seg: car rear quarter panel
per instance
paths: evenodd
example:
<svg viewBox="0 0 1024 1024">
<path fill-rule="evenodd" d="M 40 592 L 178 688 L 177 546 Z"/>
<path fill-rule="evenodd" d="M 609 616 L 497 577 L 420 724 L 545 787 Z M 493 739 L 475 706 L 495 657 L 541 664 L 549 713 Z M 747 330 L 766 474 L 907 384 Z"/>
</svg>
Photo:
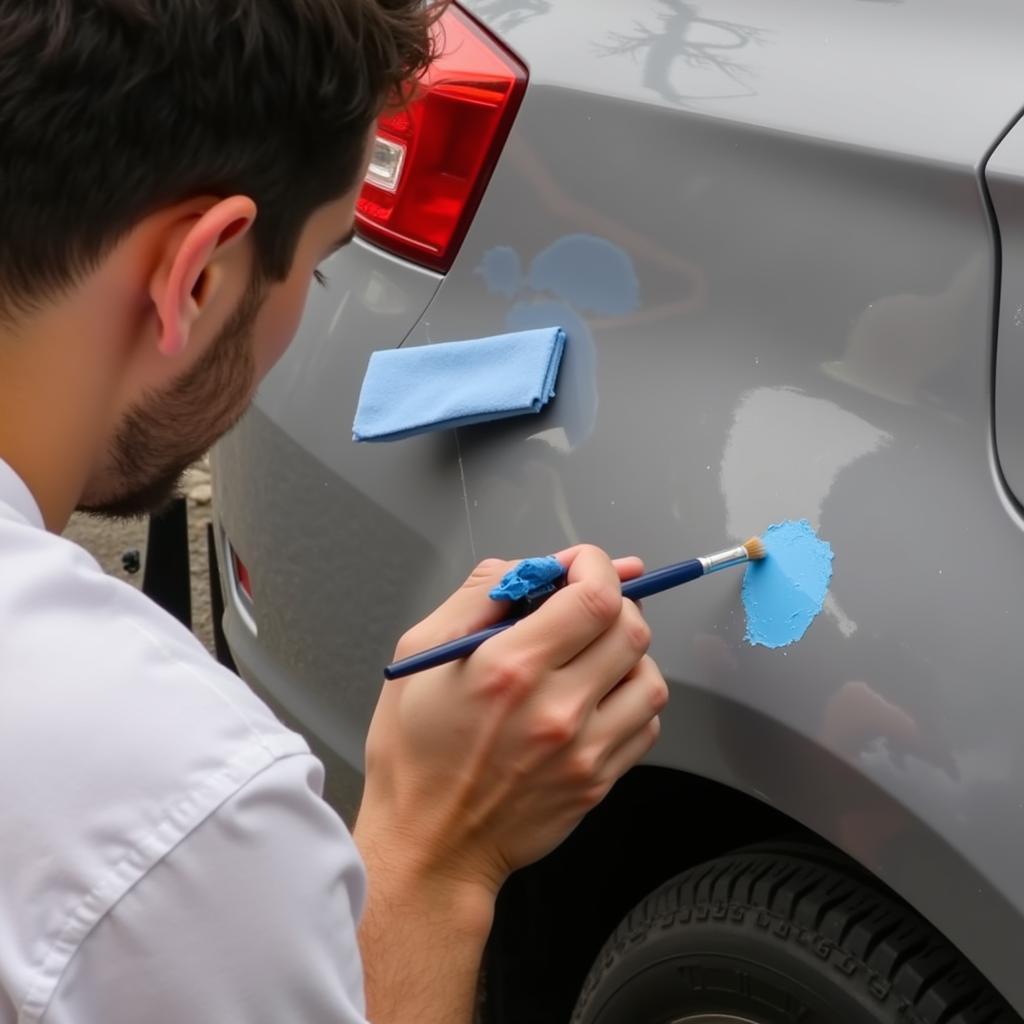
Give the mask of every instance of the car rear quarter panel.
<svg viewBox="0 0 1024 1024">
<path fill-rule="evenodd" d="M 676 0 L 475 0 L 467 5 L 527 61 L 531 83 L 503 155 L 453 269 L 442 281 L 360 246 L 332 270 L 339 283 L 313 304 L 294 347 L 261 392 L 255 411 L 217 455 L 217 507 L 257 586 L 258 640 L 229 615 L 233 644 L 351 766 L 361 763 L 360 740 L 379 686 L 379 667 L 400 629 L 430 609 L 482 555 L 535 555 L 584 539 L 659 565 L 741 540 L 782 518 L 807 517 L 835 550 L 835 577 L 825 610 L 799 645 L 774 652 L 744 644 L 738 574 L 724 574 L 647 602 L 656 655 L 674 691 L 652 762 L 719 780 L 768 802 L 859 859 L 955 941 L 1020 1010 L 1024 1000 L 1018 953 L 1024 946 L 1024 782 L 1021 614 L 1024 572 L 1022 522 L 1000 479 L 991 437 L 992 334 L 996 252 L 979 175 L 984 157 L 1024 103 L 1024 69 L 1017 51 L 1024 15 L 1012 3 L 941 0 L 822 0 L 795 4 L 724 0 L 713 6 Z M 352 446 L 347 435 L 366 358 L 373 348 L 479 336 L 557 321 L 570 333 L 557 399 L 541 416 L 390 445 Z"/>
<path fill-rule="evenodd" d="M 409 343 L 561 321 L 571 336 L 557 400 L 539 419 L 462 432 L 460 440 L 475 553 L 538 553 L 587 539 L 658 565 L 739 541 L 780 519 L 806 517 L 835 548 L 835 576 L 824 612 L 799 645 L 772 651 L 746 645 L 738 576 L 725 574 L 645 603 L 655 636 L 653 651 L 674 689 L 654 762 L 721 780 L 769 802 L 852 854 L 932 919 L 1019 1007 L 1024 1007 L 1018 952 L 1024 945 L 1024 782 L 1021 618 L 1024 536 L 995 464 L 990 415 L 995 249 L 979 168 L 1024 101 L 1024 76 L 1013 44 L 1024 23 L 1010 5 L 838 2 L 809 5 L 668 2 L 573 4 L 495 4 L 469 4 L 528 62 L 532 83 L 486 200 L 453 268 Z M 967 53 L 985 65 L 985 74 L 950 73 Z"/>
</svg>

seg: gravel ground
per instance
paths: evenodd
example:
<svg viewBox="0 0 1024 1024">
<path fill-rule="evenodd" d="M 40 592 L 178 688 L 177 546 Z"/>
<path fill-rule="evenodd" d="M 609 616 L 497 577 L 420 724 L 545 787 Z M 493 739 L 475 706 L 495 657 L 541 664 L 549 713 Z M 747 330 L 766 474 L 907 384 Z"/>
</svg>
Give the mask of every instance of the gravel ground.
<svg viewBox="0 0 1024 1024">
<path fill-rule="evenodd" d="M 188 510 L 192 580 L 192 604 L 193 630 L 209 650 L 213 652 L 213 640 L 209 584 L 207 566 L 206 527 L 210 520 L 211 487 L 208 463 L 205 459 L 186 474 L 183 491 L 188 498 Z M 144 565 L 148 521 L 111 521 L 76 513 L 63 534 L 88 550 L 106 571 L 138 588 L 142 587 L 143 569 L 134 574 L 127 573 L 122 564 L 122 553 L 131 550 L 138 550 Z"/>
</svg>

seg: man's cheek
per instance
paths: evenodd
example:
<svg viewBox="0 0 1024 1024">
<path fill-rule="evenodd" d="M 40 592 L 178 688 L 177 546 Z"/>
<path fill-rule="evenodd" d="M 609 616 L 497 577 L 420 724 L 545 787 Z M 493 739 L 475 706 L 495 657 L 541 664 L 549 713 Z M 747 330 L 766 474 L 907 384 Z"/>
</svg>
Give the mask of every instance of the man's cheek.
<svg viewBox="0 0 1024 1024">
<path fill-rule="evenodd" d="M 284 353 L 293 339 L 301 320 L 305 302 L 305 290 L 299 295 L 281 296 L 282 301 L 266 305 L 259 320 L 254 354 L 258 378 L 262 379 L 278 361 Z"/>
</svg>

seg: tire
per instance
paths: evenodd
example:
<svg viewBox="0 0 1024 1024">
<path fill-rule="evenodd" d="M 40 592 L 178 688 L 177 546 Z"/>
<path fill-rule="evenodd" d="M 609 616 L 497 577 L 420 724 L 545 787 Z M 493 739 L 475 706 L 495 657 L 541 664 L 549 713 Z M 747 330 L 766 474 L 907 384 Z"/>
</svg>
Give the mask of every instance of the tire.
<svg viewBox="0 0 1024 1024">
<path fill-rule="evenodd" d="M 962 956 L 916 913 L 872 884 L 859 870 L 819 855 L 752 849 L 694 867 L 666 883 L 635 907 L 608 940 L 589 973 L 572 1019 L 573 1024 L 799 1024 L 1020 1024 L 1020 1019 Z"/>
</svg>

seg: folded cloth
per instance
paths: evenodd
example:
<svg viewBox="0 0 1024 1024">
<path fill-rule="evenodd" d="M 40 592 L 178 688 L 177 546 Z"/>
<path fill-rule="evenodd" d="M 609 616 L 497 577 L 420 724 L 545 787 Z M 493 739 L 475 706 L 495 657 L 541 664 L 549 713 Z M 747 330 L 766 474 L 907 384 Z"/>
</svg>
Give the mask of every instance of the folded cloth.
<svg viewBox="0 0 1024 1024">
<path fill-rule="evenodd" d="M 552 397 L 566 339 L 565 332 L 558 326 L 475 340 L 434 344 L 373 352 L 363 384 L 353 427 L 354 441 L 391 441 L 422 433 L 540 411 Z"/>
</svg>

